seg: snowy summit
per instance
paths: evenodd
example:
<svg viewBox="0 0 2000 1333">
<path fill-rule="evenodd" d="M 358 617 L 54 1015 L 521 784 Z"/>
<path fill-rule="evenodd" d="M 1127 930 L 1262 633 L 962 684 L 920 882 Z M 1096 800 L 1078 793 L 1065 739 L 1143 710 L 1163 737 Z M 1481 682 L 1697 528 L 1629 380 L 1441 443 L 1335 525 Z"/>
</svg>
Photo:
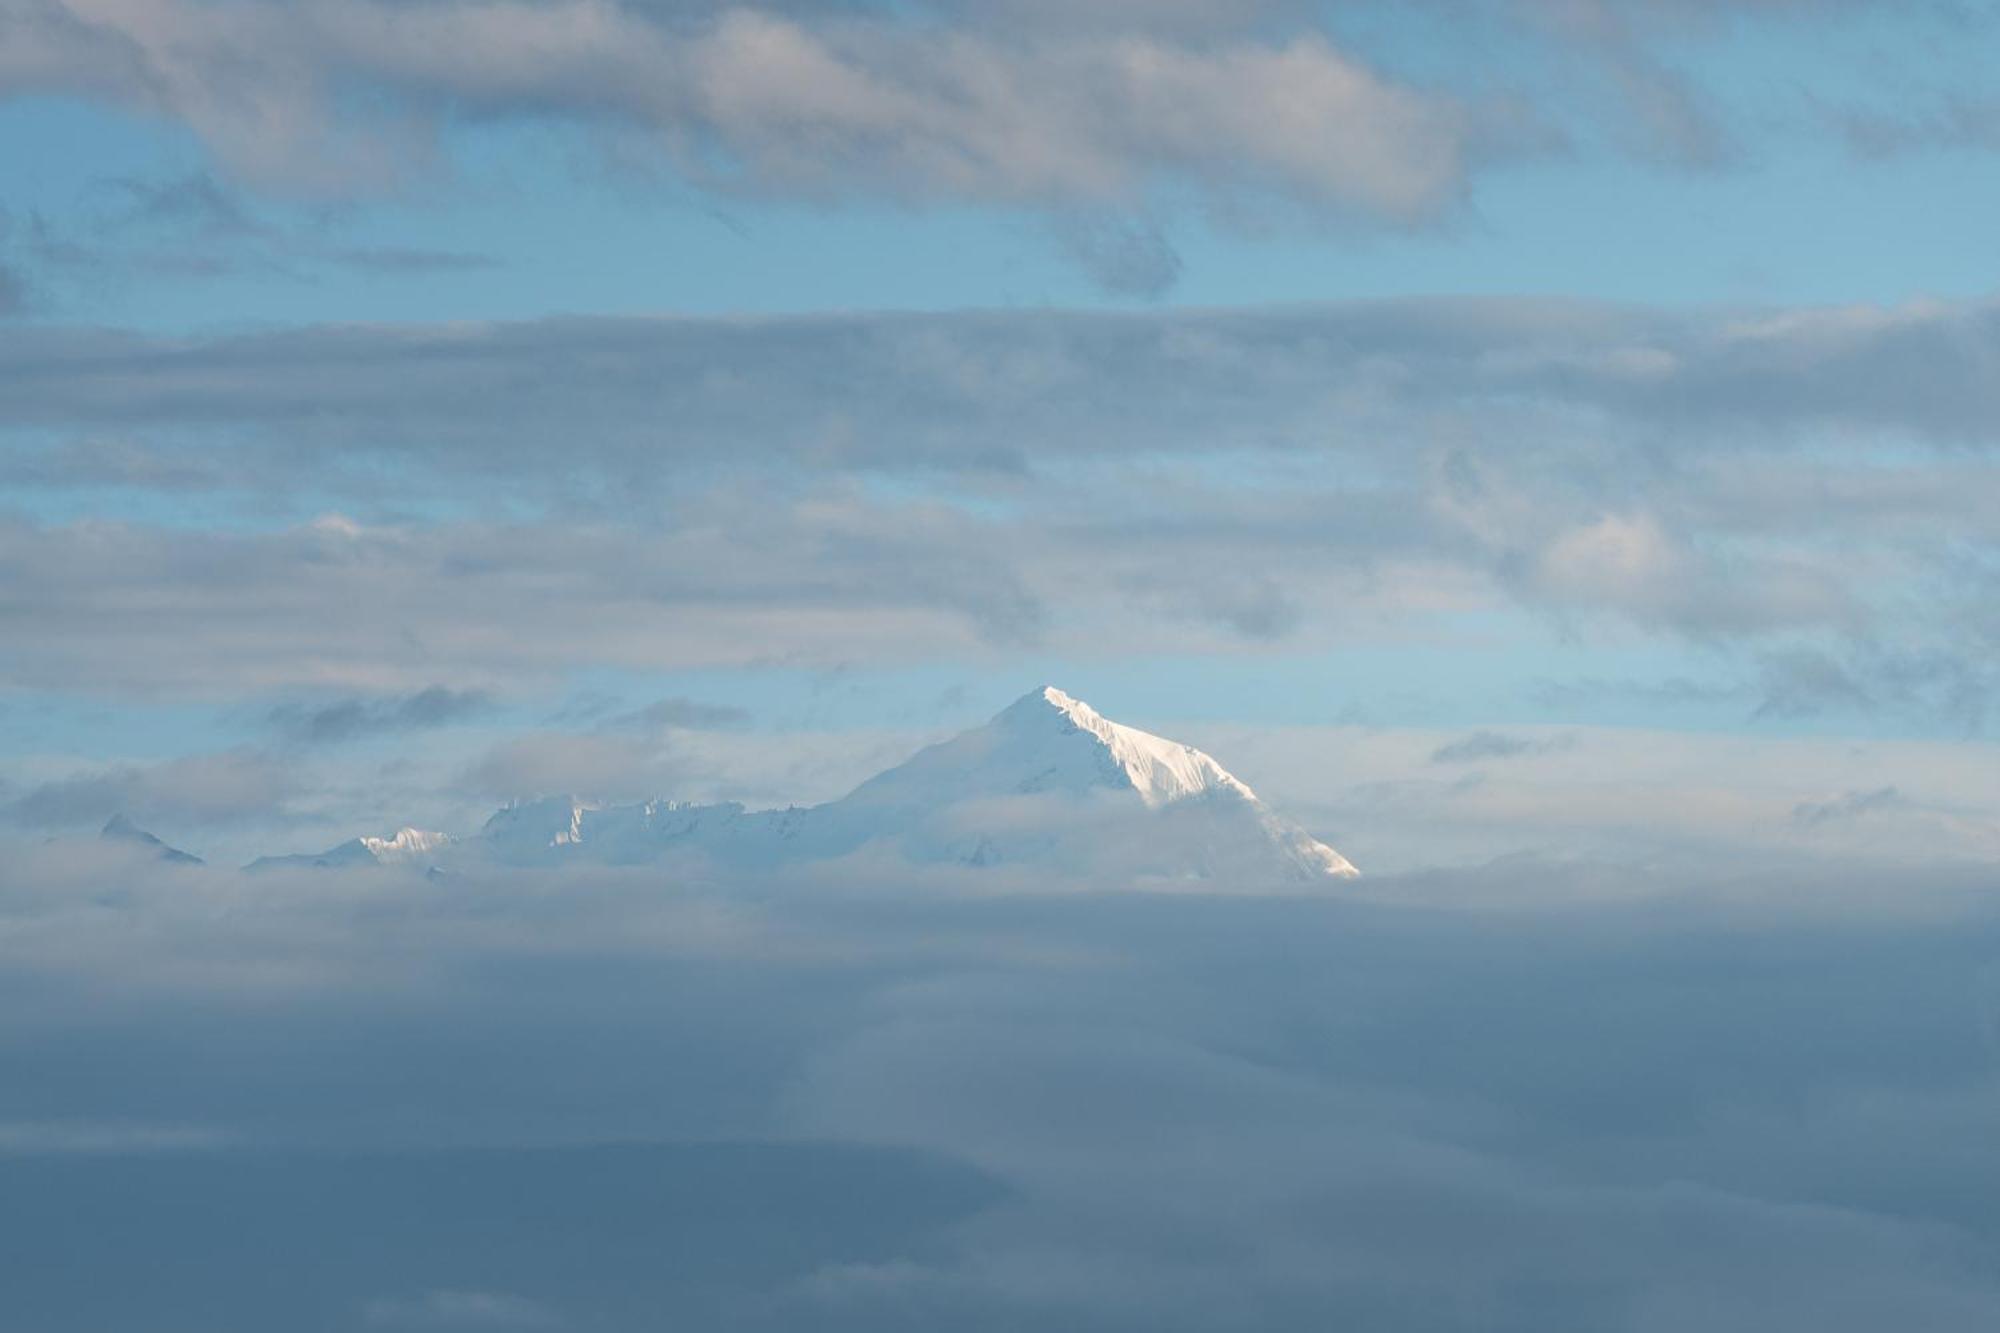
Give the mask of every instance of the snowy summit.
<svg viewBox="0 0 2000 1333">
<path fill-rule="evenodd" d="M 926 749 L 821 810 L 858 823 L 913 828 L 912 847 L 975 863 L 1046 861 L 1064 869 L 1117 871 L 1173 878 L 1350 878 L 1358 872 L 1342 855 L 1271 812 L 1246 784 L 1194 747 L 1111 721 L 1063 690 L 1047 685 L 1024 696 L 984 725 Z M 944 848 L 934 845 L 940 833 L 958 833 Z"/>
<path fill-rule="evenodd" d="M 930 748 L 866 783 L 847 799 L 878 799 L 889 794 L 929 793 L 924 799 L 952 801 L 977 796 L 1063 792 L 1075 794 L 1107 789 L 1132 791 L 1149 809 L 1217 792 L 1255 801 L 1250 789 L 1200 750 L 1107 720 L 1088 705 L 1052 686 L 1025 695 L 986 725 Z"/>
</svg>

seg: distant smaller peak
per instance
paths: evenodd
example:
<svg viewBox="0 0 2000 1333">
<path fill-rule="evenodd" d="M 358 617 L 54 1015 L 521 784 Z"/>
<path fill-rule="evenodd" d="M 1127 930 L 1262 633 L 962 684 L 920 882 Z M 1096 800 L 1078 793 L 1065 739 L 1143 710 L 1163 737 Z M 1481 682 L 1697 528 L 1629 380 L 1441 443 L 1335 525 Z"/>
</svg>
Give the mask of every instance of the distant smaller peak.
<svg viewBox="0 0 2000 1333">
<path fill-rule="evenodd" d="M 379 856 L 390 853 L 418 853 L 436 850 L 451 844 L 454 840 L 445 833 L 404 827 L 388 838 L 364 836 L 355 840 L 369 851 Z"/>
<path fill-rule="evenodd" d="M 172 847 L 150 832 L 136 825 L 121 812 L 112 816 L 103 827 L 99 836 L 102 840 L 125 843 L 152 849 L 162 860 L 185 864 L 203 864 L 201 858 Z"/>
</svg>

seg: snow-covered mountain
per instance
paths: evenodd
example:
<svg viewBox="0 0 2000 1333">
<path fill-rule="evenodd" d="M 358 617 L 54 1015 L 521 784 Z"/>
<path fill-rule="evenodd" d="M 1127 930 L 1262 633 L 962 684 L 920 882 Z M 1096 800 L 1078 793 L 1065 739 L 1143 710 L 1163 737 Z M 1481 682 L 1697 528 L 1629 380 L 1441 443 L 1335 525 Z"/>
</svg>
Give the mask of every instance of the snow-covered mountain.
<svg viewBox="0 0 2000 1333">
<path fill-rule="evenodd" d="M 915 862 L 1043 868 L 1061 872 L 1177 879 L 1318 880 L 1357 874 L 1345 857 L 1270 811 L 1250 788 L 1198 749 L 1107 720 L 1081 701 L 1049 686 L 1024 696 L 986 724 L 923 750 L 835 801 L 812 807 L 751 811 L 735 803 L 706 805 L 666 802 L 608 806 L 559 797 L 511 805 L 492 817 L 474 844 L 485 856 L 514 865 L 579 861 L 637 865 L 683 855 L 741 869 L 832 859 L 869 849 L 890 851 Z"/>
<path fill-rule="evenodd" d="M 342 868 L 362 866 L 401 866 L 424 870 L 432 869 L 455 845 L 456 840 L 443 833 L 403 828 L 390 837 L 361 836 L 351 839 L 323 852 L 259 857 L 244 868 L 255 871 L 289 868 Z"/>
<path fill-rule="evenodd" d="M 688 869 L 761 870 L 859 855 L 888 856 L 919 864 L 1014 867 L 1068 876 L 1133 879 L 1312 882 L 1351 877 L 1358 873 L 1342 855 L 1268 809 L 1250 788 L 1201 750 L 1110 721 L 1057 688 L 1044 687 L 1021 698 L 984 725 L 927 748 L 833 801 L 818 806 L 752 811 L 737 803 L 699 804 L 663 800 L 613 806 L 563 796 L 516 802 L 494 814 L 476 837 L 463 842 L 406 827 L 391 838 L 359 837 L 320 853 L 259 858 L 246 868 L 398 866 L 435 873 L 467 860 L 515 866 L 672 864 Z"/>
</svg>

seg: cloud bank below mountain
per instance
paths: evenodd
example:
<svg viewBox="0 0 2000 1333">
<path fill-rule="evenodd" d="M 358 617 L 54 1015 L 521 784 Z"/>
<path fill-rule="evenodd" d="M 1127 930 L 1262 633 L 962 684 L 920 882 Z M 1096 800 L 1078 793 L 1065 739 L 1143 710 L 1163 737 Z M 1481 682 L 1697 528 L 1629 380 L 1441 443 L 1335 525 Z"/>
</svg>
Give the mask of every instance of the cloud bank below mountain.
<svg viewBox="0 0 2000 1333">
<path fill-rule="evenodd" d="M 422 881 L 298 872 L 265 879 L 137 860 L 119 845 L 19 845 L 0 865 L 0 949 L 13 999 L 0 1061 L 0 1177 L 28 1214 L 99 1229 L 89 1248 L 129 1280 L 99 1284 L 75 1266 L 40 1266 L 18 1288 L 56 1333 L 182 1310 L 215 1332 L 350 1326 L 369 1312 L 510 1315 L 622 1330 L 639 1308 L 724 1329 L 1008 1327 L 1030 1317 L 1097 1329 L 1323 1325 L 1329 1314 L 1423 1330 L 1820 1327 L 1871 1330 L 1891 1311 L 1943 1328 L 1973 1327 L 2000 1311 L 2000 1290 L 1981 1258 L 1999 1231 L 2000 1157 L 1993 1152 L 1996 919 L 1989 877 L 1923 870 L 1885 889 L 1877 875 L 1712 876 L 1534 864 L 1362 881 L 1372 898 L 1335 901 L 991 892 L 971 876 L 842 872 L 697 887 L 595 866 Z M 244 1243 L 280 1264 L 341 1234 L 398 1240 L 338 1246 L 299 1284 L 219 1280 Z M 320 1201 L 302 1211 L 267 1195 L 290 1184 Z M 119 1226 L 91 1201 L 108 1190 L 128 1202 Z M 485 1209 L 477 1245 L 450 1222 Z M 872 1199 L 865 1225 L 842 1203 L 859 1189 Z M 193 1194 L 213 1202 L 193 1215 L 165 1203 Z M 178 1271 L 202 1299 L 176 1305 Z"/>
</svg>

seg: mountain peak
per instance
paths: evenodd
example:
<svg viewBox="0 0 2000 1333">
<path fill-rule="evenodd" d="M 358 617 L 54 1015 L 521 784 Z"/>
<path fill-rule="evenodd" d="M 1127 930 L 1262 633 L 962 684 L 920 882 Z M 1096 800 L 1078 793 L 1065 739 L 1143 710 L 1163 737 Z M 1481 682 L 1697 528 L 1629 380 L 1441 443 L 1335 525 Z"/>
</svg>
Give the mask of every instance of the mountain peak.
<svg viewBox="0 0 2000 1333">
<path fill-rule="evenodd" d="M 1085 702 L 1052 685 L 1044 685 L 1021 697 L 992 719 L 992 725 L 1008 728 L 1044 729 L 1052 726 L 1059 731 L 1078 730 L 1107 740 L 1115 726 Z"/>
<path fill-rule="evenodd" d="M 130 844 L 146 848 L 163 861 L 179 864 L 200 865 L 204 863 L 201 858 L 169 845 L 152 833 L 136 825 L 121 812 L 112 815 L 100 832 L 100 840 Z"/>
<path fill-rule="evenodd" d="M 1074 718 L 1080 715 L 1095 718 L 1099 716 L 1090 706 L 1054 685 L 1043 685 L 1023 696 L 1000 715 L 1006 716 L 1018 713 L 1036 714 L 1053 712 Z"/>
<path fill-rule="evenodd" d="M 1168 876 L 1220 877 L 1269 874 L 1312 880 L 1352 877 L 1357 871 L 1340 854 L 1266 808 L 1247 784 L 1195 747 L 1109 720 L 1074 695 L 1045 684 L 1016 700 L 986 724 L 927 748 L 822 810 L 873 825 L 933 831 L 933 841 L 950 850 L 971 839 L 973 864 L 1037 856 L 1039 844 L 1064 848 L 1056 860 L 1094 858 L 1118 845 L 1129 862 Z M 1021 808 L 1007 805 L 1023 799 L 1057 802 L 1024 826 Z M 1095 847 L 1062 831 L 1065 823 L 1103 833 Z M 1133 823 L 1101 823 L 1121 809 L 1131 812 Z M 976 832 L 980 820 L 995 820 L 988 832 Z"/>
<path fill-rule="evenodd" d="M 1219 794 L 1254 801 L 1253 791 L 1208 755 L 1196 748 L 1106 719 L 1086 703 L 1056 687 L 1045 685 L 1016 701 L 993 719 L 992 727 L 1013 736 L 1046 731 L 1056 737 L 1078 735 L 1093 753 L 1098 780 L 1087 785 L 1129 787 L 1151 808 L 1195 796 Z"/>
</svg>

